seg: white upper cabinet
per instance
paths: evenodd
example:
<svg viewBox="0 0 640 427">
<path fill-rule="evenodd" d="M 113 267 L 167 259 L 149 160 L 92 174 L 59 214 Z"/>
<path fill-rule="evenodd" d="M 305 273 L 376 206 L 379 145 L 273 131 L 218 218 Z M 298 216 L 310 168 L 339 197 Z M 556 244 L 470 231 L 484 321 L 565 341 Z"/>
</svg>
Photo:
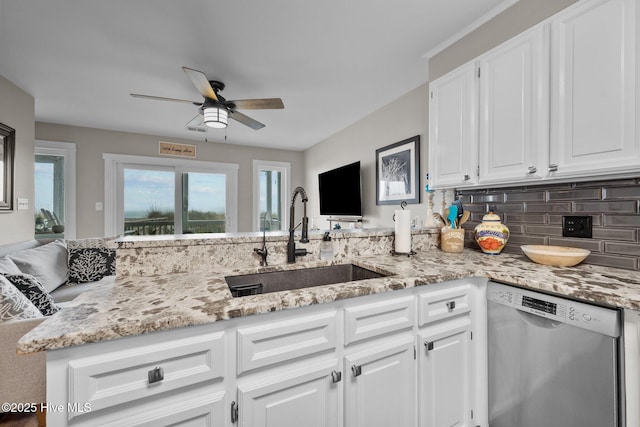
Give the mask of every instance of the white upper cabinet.
<svg viewBox="0 0 640 427">
<path fill-rule="evenodd" d="M 636 113 L 637 85 L 636 50 L 638 45 L 636 31 L 637 14 L 635 0 L 593 0 L 580 2 L 576 6 L 555 16 L 552 21 L 551 143 L 550 164 L 555 176 L 591 176 L 595 173 L 622 173 L 640 170 L 640 146 L 637 134 Z"/>
<path fill-rule="evenodd" d="M 469 63 L 430 83 L 429 122 L 429 147 L 430 177 L 432 186 L 439 187 L 452 187 L 473 184 L 477 181 L 477 106 L 476 70 L 473 63 Z"/>
<path fill-rule="evenodd" d="M 548 25 L 542 25 L 525 32 L 492 50 L 478 59 L 479 69 L 479 184 L 525 181 L 540 179 L 546 175 L 549 140 L 549 42 Z"/>
<path fill-rule="evenodd" d="M 640 97 L 639 70 L 636 64 L 640 42 L 637 26 L 640 10 L 635 0 L 582 0 L 459 68 L 431 82 L 429 129 L 429 167 L 432 188 L 441 188 L 506 185 L 546 181 L 565 181 L 635 175 L 640 171 L 640 119 L 636 114 Z"/>
</svg>

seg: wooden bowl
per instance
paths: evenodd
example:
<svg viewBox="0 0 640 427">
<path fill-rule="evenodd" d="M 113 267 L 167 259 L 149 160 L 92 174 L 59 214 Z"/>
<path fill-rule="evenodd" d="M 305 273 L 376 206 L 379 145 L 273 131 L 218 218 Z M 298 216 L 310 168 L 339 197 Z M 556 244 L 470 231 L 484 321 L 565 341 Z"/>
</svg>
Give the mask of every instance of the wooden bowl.
<svg viewBox="0 0 640 427">
<path fill-rule="evenodd" d="M 545 265 L 565 267 L 575 266 L 581 262 L 590 254 L 589 250 L 579 248 L 559 246 L 535 245 L 524 245 L 520 248 L 528 258 L 537 263 Z"/>
</svg>

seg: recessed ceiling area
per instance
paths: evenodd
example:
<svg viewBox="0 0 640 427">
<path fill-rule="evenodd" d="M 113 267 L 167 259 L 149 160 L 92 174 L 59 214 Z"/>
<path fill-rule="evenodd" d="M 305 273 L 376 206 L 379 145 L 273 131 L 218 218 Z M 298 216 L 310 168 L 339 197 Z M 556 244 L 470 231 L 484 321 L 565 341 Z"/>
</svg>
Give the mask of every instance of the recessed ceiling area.
<svg viewBox="0 0 640 427">
<path fill-rule="evenodd" d="M 513 0 L 399 0 L 394 2 L 378 0 L 325 1 L 277 0 L 268 1 L 168 0 L 55 0 L 0 0 L 0 74 L 34 97 L 36 121 L 190 139 L 302 151 L 332 135 L 427 81 L 427 52 Z M 199 112 L 195 105 L 132 98 L 130 92 L 202 102 L 202 98 L 180 67 L 184 66 L 202 71 L 211 80 L 222 81 L 226 86 L 222 94 L 226 99 L 282 98 L 285 109 L 241 111 L 267 126 L 257 131 L 232 120 L 226 129 L 208 129 L 206 133 L 188 131 L 186 125 Z"/>
</svg>

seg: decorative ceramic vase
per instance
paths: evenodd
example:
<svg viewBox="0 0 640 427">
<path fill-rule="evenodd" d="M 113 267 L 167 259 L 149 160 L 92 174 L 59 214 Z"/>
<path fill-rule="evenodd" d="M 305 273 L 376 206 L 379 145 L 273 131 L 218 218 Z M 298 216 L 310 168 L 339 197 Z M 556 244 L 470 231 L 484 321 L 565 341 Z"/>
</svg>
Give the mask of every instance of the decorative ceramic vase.
<svg viewBox="0 0 640 427">
<path fill-rule="evenodd" d="M 501 223 L 501 218 L 491 211 L 482 217 L 482 222 L 475 227 L 474 232 L 474 236 L 475 240 L 485 254 L 499 255 L 507 243 L 509 236 L 509 230 L 507 226 Z"/>
</svg>

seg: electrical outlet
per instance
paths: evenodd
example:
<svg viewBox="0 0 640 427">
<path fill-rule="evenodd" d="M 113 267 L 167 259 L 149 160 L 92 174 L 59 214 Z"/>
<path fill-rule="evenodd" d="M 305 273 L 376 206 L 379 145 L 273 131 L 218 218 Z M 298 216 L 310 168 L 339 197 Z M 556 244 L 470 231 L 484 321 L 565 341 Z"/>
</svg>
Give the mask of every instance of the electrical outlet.
<svg viewBox="0 0 640 427">
<path fill-rule="evenodd" d="M 592 238 L 592 216 L 563 216 L 562 225 L 562 233 L 563 237 Z"/>
</svg>

